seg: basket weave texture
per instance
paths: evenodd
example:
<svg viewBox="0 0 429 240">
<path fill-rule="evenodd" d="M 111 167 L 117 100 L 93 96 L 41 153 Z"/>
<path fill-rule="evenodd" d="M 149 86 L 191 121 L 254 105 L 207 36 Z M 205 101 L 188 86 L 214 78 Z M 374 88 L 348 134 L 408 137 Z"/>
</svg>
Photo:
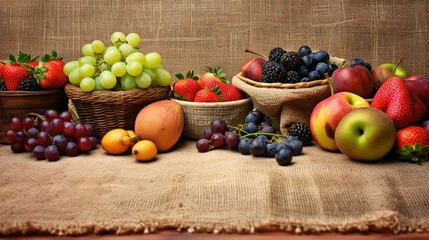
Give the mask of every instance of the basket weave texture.
<svg viewBox="0 0 429 240">
<path fill-rule="evenodd" d="M 73 106 L 76 110 L 77 117 L 82 121 L 93 125 L 95 131 L 94 135 L 100 140 L 104 134 L 113 129 L 120 128 L 130 130 L 134 129 L 135 118 L 142 108 L 150 103 L 165 99 L 168 97 L 170 90 L 170 86 L 162 87 L 154 87 L 146 89 L 135 89 L 127 91 L 96 91 L 89 93 L 84 92 L 78 87 L 71 85 L 67 85 L 65 89 L 67 96 L 71 101 Z"/>
<path fill-rule="evenodd" d="M 203 133 L 205 128 L 210 126 L 211 122 L 216 119 L 221 119 L 226 121 L 230 125 L 237 125 L 243 123 L 246 115 L 252 110 L 253 106 L 252 102 L 250 98 L 240 100 L 227 102 L 206 103 L 194 102 L 190 102 L 173 99 L 181 105 L 184 112 L 184 128 L 182 135 L 191 139 L 199 139 L 203 137 Z"/>
<path fill-rule="evenodd" d="M 283 134 L 288 134 L 288 128 L 292 123 L 301 122 L 309 126 L 309 122 L 312 110 L 319 102 L 330 96 L 330 90 L 327 78 L 308 82 L 301 82 L 292 84 L 280 83 L 264 83 L 254 81 L 243 76 L 241 72 L 232 78 L 232 84 L 249 95 L 253 102 L 254 108 L 262 112 L 269 117 L 273 119 L 273 124 L 275 128 Z M 343 66 L 347 63 L 344 59 L 331 56 L 328 62 L 337 64 L 339 66 Z"/>
</svg>

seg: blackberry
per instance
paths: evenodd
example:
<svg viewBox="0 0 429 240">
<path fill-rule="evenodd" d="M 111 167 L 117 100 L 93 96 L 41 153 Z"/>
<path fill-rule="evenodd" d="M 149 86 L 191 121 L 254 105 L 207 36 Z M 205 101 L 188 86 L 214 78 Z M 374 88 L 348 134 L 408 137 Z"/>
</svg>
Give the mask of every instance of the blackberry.
<svg viewBox="0 0 429 240">
<path fill-rule="evenodd" d="M 280 63 L 281 58 L 284 53 L 286 53 L 286 50 L 285 50 L 280 47 L 276 47 L 272 49 L 271 50 L 269 54 L 269 60 L 271 61 L 275 61 L 279 63 Z"/>
<path fill-rule="evenodd" d="M 286 75 L 286 70 L 283 65 L 274 61 L 268 61 L 263 64 L 261 82 L 270 83 L 278 82 L 282 82 Z"/>
<path fill-rule="evenodd" d="M 4 82 L 2 81 L 0 81 L 0 91 L 7 91 L 7 88 Z"/>
<path fill-rule="evenodd" d="M 285 78 L 283 82 L 286 83 L 295 83 L 299 82 L 300 78 L 299 72 L 291 70 L 293 71 L 287 71 L 286 74 Z"/>
<path fill-rule="evenodd" d="M 283 54 L 281 58 L 281 62 L 286 69 L 289 70 L 295 70 L 299 68 L 303 63 L 303 61 L 301 55 L 297 52 L 288 52 L 284 54 Z"/>
<path fill-rule="evenodd" d="M 289 126 L 288 131 L 289 135 L 294 136 L 296 136 L 303 145 L 306 146 L 310 145 L 312 141 L 312 137 L 310 129 L 306 124 L 298 122 L 299 123 L 293 123 Z"/>
<path fill-rule="evenodd" d="M 39 85 L 35 77 L 34 76 L 30 76 L 22 81 L 19 86 L 18 91 L 30 91 L 37 90 L 39 89 Z"/>
</svg>

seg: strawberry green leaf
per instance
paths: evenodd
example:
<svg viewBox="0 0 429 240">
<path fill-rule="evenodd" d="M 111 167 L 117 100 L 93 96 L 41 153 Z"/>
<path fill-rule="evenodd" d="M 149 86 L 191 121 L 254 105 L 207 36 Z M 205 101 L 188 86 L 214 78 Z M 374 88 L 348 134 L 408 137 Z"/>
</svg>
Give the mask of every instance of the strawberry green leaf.
<svg viewBox="0 0 429 240">
<path fill-rule="evenodd" d="M 185 78 L 182 73 L 176 73 L 175 76 L 179 79 L 184 79 Z"/>
<path fill-rule="evenodd" d="M 173 93 L 174 98 L 180 100 L 184 101 L 188 101 L 186 98 L 176 93 Z"/>
<path fill-rule="evenodd" d="M 225 83 L 229 83 L 229 82 L 226 78 L 226 76 L 223 71 L 221 67 L 219 67 L 215 68 L 207 67 L 206 71 L 210 73 L 212 73 L 217 77 L 223 82 Z"/>
</svg>

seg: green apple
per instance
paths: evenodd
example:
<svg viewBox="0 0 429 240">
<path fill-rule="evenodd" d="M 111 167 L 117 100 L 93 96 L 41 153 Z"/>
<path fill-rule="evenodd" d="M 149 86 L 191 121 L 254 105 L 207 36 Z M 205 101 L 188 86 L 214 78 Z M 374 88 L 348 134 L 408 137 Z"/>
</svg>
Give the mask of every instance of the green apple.
<svg viewBox="0 0 429 240">
<path fill-rule="evenodd" d="M 312 111 L 310 118 L 310 128 L 314 141 L 324 149 L 330 151 L 338 151 L 338 148 L 335 142 L 334 136 L 336 127 L 341 120 L 347 113 L 356 108 L 366 107 L 370 107 L 370 105 L 366 99 L 356 94 L 349 92 L 339 92 L 323 100 L 316 105 Z"/>
<path fill-rule="evenodd" d="M 351 159 L 361 161 L 374 161 L 379 160 L 386 156 L 395 144 L 396 136 L 396 130 L 393 121 L 383 111 L 369 107 L 352 110 L 343 117 L 336 128 L 335 135 L 335 141 L 340 151 Z"/>
<path fill-rule="evenodd" d="M 405 78 L 409 76 L 407 72 L 403 67 L 399 65 L 401 62 L 400 60 L 397 64 L 391 63 L 384 63 L 377 66 L 370 72 L 373 76 L 375 83 L 377 86 L 381 86 L 385 81 L 391 77 L 396 76 L 401 78 Z"/>
</svg>

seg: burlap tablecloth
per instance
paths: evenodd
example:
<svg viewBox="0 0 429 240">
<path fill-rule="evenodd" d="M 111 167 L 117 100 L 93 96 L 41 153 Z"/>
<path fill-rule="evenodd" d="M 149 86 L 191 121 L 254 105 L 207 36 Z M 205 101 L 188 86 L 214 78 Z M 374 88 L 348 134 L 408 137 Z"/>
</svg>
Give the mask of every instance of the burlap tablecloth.
<svg viewBox="0 0 429 240">
<path fill-rule="evenodd" d="M 279 166 L 274 159 L 245 156 L 228 149 L 215 150 L 207 153 L 198 153 L 192 141 L 182 139 L 171 152 L 158 155 L 157 160 L 149 163 L 137 163 L 131 155 L 113 156 L 105 155 L 101 148 L 74 158 L 62 157 L 58 162 L 38 161 L 28 153 L 12 154 L 8 146 L 0 146 L 0 235 L 27 233 L 45 233 L 57 235 L 71 235 L 109 232 L 119 234 L 138 232 L 154 232 L 170 228 L 193 232 L 232 232 L 249 233 L 268 229 L 299 233 L 304 232 L 361 232 L 384 231 L 393 232 L 416 231 L 429 231 L 429 195 L 428 178 L 429 164 L 417 165 L 399 161 L 387 160 L 376 163 L 361 163 L 348 160 L 344 155 L 323 151 L 317 146 L 305 147 L 302 155 L 293 158 L 293 165 L 286 167 Z"/>
</svg>

